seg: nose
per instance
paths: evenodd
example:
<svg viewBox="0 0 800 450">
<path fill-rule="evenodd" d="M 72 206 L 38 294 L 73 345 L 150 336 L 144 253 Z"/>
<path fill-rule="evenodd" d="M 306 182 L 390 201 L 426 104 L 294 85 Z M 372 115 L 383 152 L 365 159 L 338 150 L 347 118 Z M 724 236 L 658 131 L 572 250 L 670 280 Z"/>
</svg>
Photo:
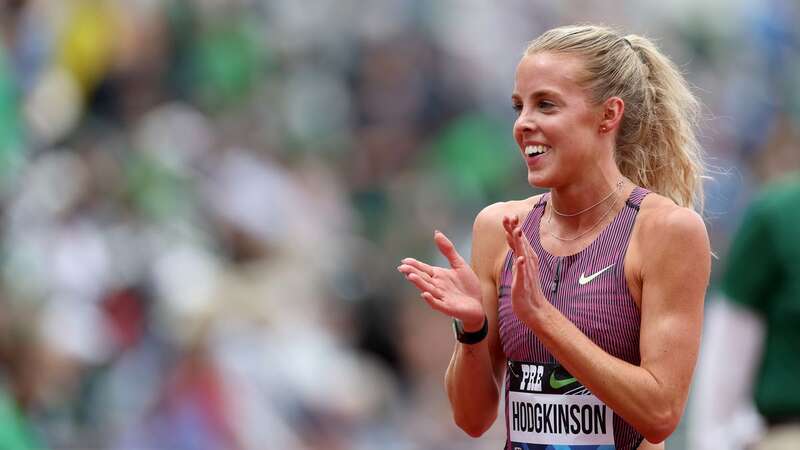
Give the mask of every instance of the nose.
<svg viewBox="0 0 800 450">
<path fill-rule="evenodd" d="M 532 133 L 536 130 L 537 126 L 535 121 L 531 115 L 526 113 L 523 109 L 517 117 L 514 123 L 513 132 L 515 136 L 522 137 Z"/>
</svg>

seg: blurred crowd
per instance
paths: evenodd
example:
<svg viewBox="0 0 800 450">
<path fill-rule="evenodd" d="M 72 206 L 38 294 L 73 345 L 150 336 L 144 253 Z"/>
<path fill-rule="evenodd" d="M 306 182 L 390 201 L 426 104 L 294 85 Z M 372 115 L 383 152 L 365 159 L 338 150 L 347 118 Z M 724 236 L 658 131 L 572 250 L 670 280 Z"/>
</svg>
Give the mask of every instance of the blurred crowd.
<svg viewBox="0 0 800 450">
<path fill-rule="evenodd" d="M 404 255 L 437 261 L 431 239 L 434 229 L 446 230 L 467 255 L 474 214 L 490 202 L 532 195 L 510 133 L 513 113 L 509 100 L 515 65 L 527 41 L 551 27 L 572 22 L 599 22 L 652 36 L 684 70 L 706 107 L 701 136 L 714 172 L 707 185 L 705 214 L 716 253 L 723 262 L 731 234 L 751 194 L 765 181 L 800 164 L 800 39 L 797 8 L 792 1 L 622 2 L 613 8 L 601 2 L 439 0 L 3 0 L 0 6 L 0 449 L 499 449 L 503 423 L 478 442 L 453 426 L 441 380 L 453 345 L 447 320 L 429 312 L 394 269 Z"/>
</svg>

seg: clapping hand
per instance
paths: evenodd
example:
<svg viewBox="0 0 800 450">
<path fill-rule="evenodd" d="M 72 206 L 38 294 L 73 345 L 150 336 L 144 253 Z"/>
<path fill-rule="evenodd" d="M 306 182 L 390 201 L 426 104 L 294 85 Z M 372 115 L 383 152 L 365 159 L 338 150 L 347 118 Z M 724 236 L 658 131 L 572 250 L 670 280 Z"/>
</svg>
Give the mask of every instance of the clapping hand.
<svg viewBox="0 0 800 450">
<path fill-rule="evenodd" d="M 431 308 L 462 321 L 466 330 L 475 330 L 480 329 L 484 321 L 485 314 L 483 306 L 479 279 L 468 263 L 459 255 L 452 243 L 443 233 L 436 231 L 434 235 L 434 240 L 439 250 L 449 262 L 450 268 L 434 266 L 424 263 L 412 258 L 405 258 L 397 269 L 421 292 L 421 296 Z"/>
<path fill-rule="evenodd" d="M 511 299 L 514 312 L 523 322 L 528 323 L 538 306 L 547 301 L 541 289 L 539 274 L 539 258 L 524 235 L 518 217 L 511 217 L 505 216 L 503 222 L 507 241 L 515 256 L 513 263 L 513 273 L 511 291 Z"/>
</svg>

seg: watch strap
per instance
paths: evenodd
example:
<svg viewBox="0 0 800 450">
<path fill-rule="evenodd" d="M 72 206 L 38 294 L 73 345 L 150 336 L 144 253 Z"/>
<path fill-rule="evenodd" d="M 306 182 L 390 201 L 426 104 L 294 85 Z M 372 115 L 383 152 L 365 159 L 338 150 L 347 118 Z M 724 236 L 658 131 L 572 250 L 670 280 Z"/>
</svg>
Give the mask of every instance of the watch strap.
<svg viewBox="0 0 800 450">
<path fill-rule="evenodd" d="M 464 330 L 462 321 L 453 318 L 453 326 L 457 342 L 468 344 L 476 344 L 482 341 L 488 334 L 488 317 L 484 316 L 484 320 L 482 328 L 480 330 L 473 332 L 468 332 Z"/>
</svg>

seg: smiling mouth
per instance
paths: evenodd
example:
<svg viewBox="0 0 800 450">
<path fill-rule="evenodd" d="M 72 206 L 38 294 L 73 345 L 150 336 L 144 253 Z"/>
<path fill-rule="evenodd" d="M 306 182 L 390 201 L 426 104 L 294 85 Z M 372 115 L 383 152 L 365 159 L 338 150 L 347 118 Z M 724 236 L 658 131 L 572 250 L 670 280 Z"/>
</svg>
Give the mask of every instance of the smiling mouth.
<svg viewBox="0 0 800 450">
<path fill-rule="evenodd" d="M 531 157 L 542 155 L 551 149 L 551 147 L 546 145 L 529 145 L 525 147 L 525 152 L 526 156 Z"/>
</svg>

